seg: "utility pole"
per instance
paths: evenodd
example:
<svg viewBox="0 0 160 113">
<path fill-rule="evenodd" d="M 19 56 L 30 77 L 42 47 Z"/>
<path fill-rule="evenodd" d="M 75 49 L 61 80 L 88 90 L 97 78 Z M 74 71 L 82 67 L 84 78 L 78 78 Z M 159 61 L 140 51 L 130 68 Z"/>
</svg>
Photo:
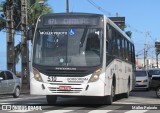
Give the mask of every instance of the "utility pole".
<svg viewBox="0 0 160 113">
<path fill-rule="evenodd" d="M 157 69 L 159 67 L 158 62 L 158 56 L 160 53 L 160 42 L 158 40 L 155 42 L 156 54 L 156 59 Z"/>
<path fill-rule="evenodd" d="M 22 33 L 21 44 L 22 60 L 22 71 L 21 69 L 22 73 L 22 83 L 26 83 L 28 82 L 27 78 L 29 77 L 29 54 L 28 43 L 26 33 L 27 35 L 26 30 L 27 32 L 27 17 L 28 19 L 27 14 L 27 0 L 21 0 L 21 27 Z"/>
<path fill-rule="evenodd" d="M 146 32 L 146 39 L 144 51 L 144 68 L 147 69 L 148 69 L 148 38 L 149 32 Z"/>
<path fill-rule="evenodd" d="M 69 0 L 66 0 L 66 13 L 69 13 Z"/>
<path fill-rule="evenodd" d="M 6 23 L 7 31 L 6 35 L 7 43 L 7 69 L 13 72 L 14 73 L 16 73 L 15 64 L 15 58 L 14 43 L 14 28 L 13 30 L 14 26 L 13 15 L 13 11 L 12 7 L 13 1 L 7 0 L 6 3 L 7 1 L 6 10 Z"/>
</svg>

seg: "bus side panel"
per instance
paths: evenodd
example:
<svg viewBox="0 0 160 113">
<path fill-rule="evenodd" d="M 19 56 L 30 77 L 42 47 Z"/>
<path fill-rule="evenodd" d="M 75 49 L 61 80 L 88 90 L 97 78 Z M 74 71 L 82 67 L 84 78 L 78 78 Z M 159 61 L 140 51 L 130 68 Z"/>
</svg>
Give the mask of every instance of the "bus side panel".
<svg viewBox="0 0 160 113">
<path fill-rule="evenodd" d="M 116 85 L 115 94 L 127 93 L 125 92 L 127 92 L 128 84 L 128 80 L 130 76 L 130 92 L 132 89 L 132 65 L 123 61 L 122 61 L 115 59 L 106 67 L 105 85 L 105 95 L 110 95 L 111 93 L 111 87 L 113 79 L 113 76 L 115 76 L 116 80 Z"/>
</svg>

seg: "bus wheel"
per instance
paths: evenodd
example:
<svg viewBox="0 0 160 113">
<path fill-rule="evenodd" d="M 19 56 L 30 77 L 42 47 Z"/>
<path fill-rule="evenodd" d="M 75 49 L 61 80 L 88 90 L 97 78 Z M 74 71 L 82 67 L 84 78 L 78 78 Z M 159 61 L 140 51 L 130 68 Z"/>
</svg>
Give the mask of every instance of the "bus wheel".
<svg viewBox="0 0 160 113">
<path fill-rule="evenodd" d="M 47 103 L 53 105 L 51 104 L 56 104 L 57 98 L 57 96 L 51 95 L 47 95 L 47 97 L 46 95 Z"/>
<path fill-rule="evenodd" d="M 156 90 L 156 94 L 159 99 L 160 97 L 160 88 L 159 86 Z"/>
<path fill-rule="evenodd" d="M 105 104 L 110 105 L 112 104 L 115 92 L 115 89 L 113 85 L 112 84 L 111 91 L 111 95 L 105 97 L 104 102 L 105 100 Z"/>
<path fill-rule="evenodd" d="M 130 86 L 128 84 L 127 91 L 124 95 L 125 98 L 128 98 L 129 96 L 130 90 Z"/>
</svg>

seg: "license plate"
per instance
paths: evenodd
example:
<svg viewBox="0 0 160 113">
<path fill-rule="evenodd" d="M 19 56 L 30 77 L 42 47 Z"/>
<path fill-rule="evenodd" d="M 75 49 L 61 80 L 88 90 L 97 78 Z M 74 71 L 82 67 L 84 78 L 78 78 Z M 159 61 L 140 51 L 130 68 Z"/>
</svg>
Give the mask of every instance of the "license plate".
<svg viewBox="0 0 160 113">
<path fill-rule="evenodd" d="M 68 90 L 66 91 L 71 90 L 71 86 L 59 86 L 59 90 Z"/>
</svg>

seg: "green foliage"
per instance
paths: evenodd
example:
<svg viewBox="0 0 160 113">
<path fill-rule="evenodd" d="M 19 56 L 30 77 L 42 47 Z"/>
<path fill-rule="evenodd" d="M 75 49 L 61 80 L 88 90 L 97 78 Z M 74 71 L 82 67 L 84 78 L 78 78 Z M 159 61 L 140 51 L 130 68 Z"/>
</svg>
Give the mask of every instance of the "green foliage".
<svg viewBox="0 0 160 113">
<path fill-rule="evenodd" d="M 6 27 L 6 19 L 7 15 L 6 14 L 6 10 L 7 8 L 11 8 L 10 4 L 11 6 L 12 4 L 12 8 L 14 15 L 13 13 L 14 28 L 16 31 L 20 31 L 21 29 L 20 22 L 21 24 L 21 0 L 13 0 L 13 3 L 9 3 L 9 4 L 5 1 L 0 2 L 0 15 L 1 13 L 0 20 L 0 30 L 5 29 Z M 43 14 L 51 13 L 53 12 L 51 8 L 51 6 L 50 8 L 47 4 L 41 5 L 43 4 L 38 4 L 39 1 L 42 1 L 40 0 L 28 0 L 28 7 L 27 11 L 28 17 L 28 26 L 35 25 L 36 22 L 39 16 Z M 17 64 L 19 61 L 19 55 L 21 55 L 21 42 L 15 46 L 15 60 Z M 46 2 L 47 2 L 47 0 L 43 0 Z"/>
<path fill-rule="evenodd" d="M 21 42 L 19 42 L 15 47 L 15 61 L 17 65 L 19 61 L 19 57 L 21 54 Z"/>
<path fill-rule="evenodd" d="M 28 26 L 32 25 L 36 25 L 35 24 L 39 16 L 43 14 L 51 13 L 53 12 L 51 8 L 52 7 L 50 7 L 46 4 L 42 4 L 44 5 L 37 3 L 42 0 L 27 0 L 29 1 L 28 3 L 28 7 L 27 11 L 28 15 L 28 24 L 29 24 Z M 13 3 L 10 3 L 9 5 L 12 5 L 12 8 L 14 15 L 13 13 L 14 27 L 16 31 L 20 31 L 21 29 L 20 25 L 21 19 L 21 0 L 13 0 Z M 0 10 L 1 8 L 0 13 L 1 13 L 0 20 L 0 30 L 4 29 L 6 26 L 5 27 L 6 23 L 5 25 L 6 21 L 6 10 L 7 8 L 11 8 L 11 6 L 8 6 L 8 4 L 6 1 L 2 1 L 0 4 Z M 46 2 L 47 2 L 47 0 L 43 0 Z M 3 14 L 4 16 L 4 17 L 2 16 Z"/>
<path fill-rule="evenodd" d="M 41 0 L 34 0 L 37 2 L 35 3 L 32 2 L 32 4 L 30 4 L 30 7 L 28 11 L 28 24 L 31 25 L 35 25 L 37 20 L 38 19 L 40 15 L 44 14 L 51 13 L 53 12 L 51 8 L 47 5 L 38 4 L 38 2 Z"/>
</svg>

